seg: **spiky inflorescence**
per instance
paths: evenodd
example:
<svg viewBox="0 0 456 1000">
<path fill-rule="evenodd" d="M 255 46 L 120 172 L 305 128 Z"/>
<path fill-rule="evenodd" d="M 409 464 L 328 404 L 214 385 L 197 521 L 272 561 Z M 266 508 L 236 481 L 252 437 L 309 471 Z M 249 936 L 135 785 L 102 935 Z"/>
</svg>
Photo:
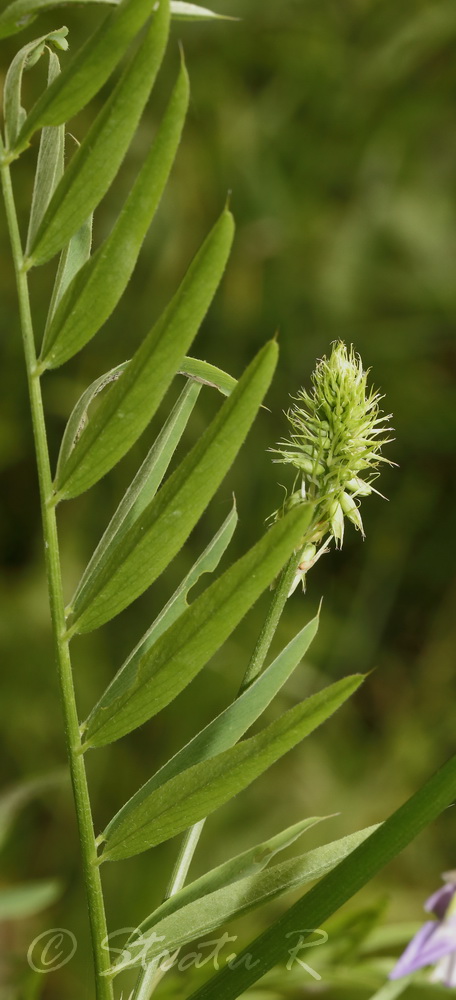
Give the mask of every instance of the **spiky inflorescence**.
<svg viewBox="0 0 456 1000">
<path fill-rule="evenodd" d="M 330 356 L 319 361 L 313 374 L 311 392 L 301 389 L 287 415 L 291 430 L 289 438 L 281 441 L 273 451 L 278 457 L 275 461 L 293 465 L 298 473 L 293 493 L 286 498 L 283 506 L 273 517 L 279 517 L 292 506 L 307 500 L 315 502 L 315 517 L 301 557 L 300 570 L 294 585 L 305 580 L 305 573 L 334 538 L 337 547 L 343 543 L 345 516 L 364 534 L 358 499 L 374 491 L 372 484 L 378 475 L 377 469 L 381 462 L 392 463 L 380 453 L 383 446 L 392 440 L 388 423 L 391 415 L 382 415 L 379 405 L 382 396 L 367 384 L 368 371 L 364 371 L 361 359 L 350 346 L 349 351 L 343 342 L 334 343 Z M 322 542 L 320 551 L 316 546 Z"/>
</svg>

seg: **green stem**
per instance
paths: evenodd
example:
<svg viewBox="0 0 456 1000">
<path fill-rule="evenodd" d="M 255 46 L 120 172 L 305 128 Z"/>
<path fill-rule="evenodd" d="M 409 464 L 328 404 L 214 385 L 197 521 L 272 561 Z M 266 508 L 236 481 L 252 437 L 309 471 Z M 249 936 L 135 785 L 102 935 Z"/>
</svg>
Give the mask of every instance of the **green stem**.
<svg viewBox="0 0 456 1000">
<path fill-rule="evenodd" d="M 96 981 L 96 1000 L 113 1000 L 112 981 L 105 975 L 110 966 L 109 950 L 102 945 L 108 938 L 100 874 L 97 864 L 97 854 L 84 759 L 80 752 L 81 742 L 68 641 L 64 638 L 66 630 L 61 570 L 55 508 L 52 502 L 53 490 L 40 381 L 36 369 L 36 355 L 27 278 L 23 266 L 23 253 L 9 168 L 4 162 L 1 167 L 1 180 L 16 277 L 24 353 L 26 366 L 38 472 L 47 576 L 52 625 L 65 728 L 65 736 L 76 809 L 89 914 Z"/>
<path fill-rule="evenodd" d="M 296 573 L 299 560 L 298 556 L 294 553 L 283 570 L 274 591 L 265 621 L 243 679 L 238 696 L 254 681 L 261 671 L 287 600 Z"/>
</svg>

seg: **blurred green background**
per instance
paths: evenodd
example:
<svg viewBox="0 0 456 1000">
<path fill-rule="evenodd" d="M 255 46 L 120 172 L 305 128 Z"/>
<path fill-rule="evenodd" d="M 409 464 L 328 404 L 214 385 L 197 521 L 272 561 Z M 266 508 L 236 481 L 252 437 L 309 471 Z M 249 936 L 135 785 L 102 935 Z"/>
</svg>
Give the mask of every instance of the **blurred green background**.
<svg viewBox="0 0 456 1000">
<path fill-rule="evenodd" d="M 310 847 L 382 819 L 454 750 L 456 629 L 454 559 L 456 239 L 456 7 L 453 0 L 213 0 L 215 10 L 240 16 L 239 23 L 175 24 L 165 64 L 126 163 L 95 218 L 96 245 L 109 230 L 146 152 L 176 73 L 179 39 L 183 42 L 192 85 L 191 108 L 176 167 L 125 298 L 97 338 L 74 360 L 44 380 L 53 455 L 72 405 L 92 378 L 130 356 L 175 288 L 187 264 L 230 193 L 238 231 L 226 278 L 192 352 L 238 375 L 260 345 L 279 329 L 280 365 L 267 403 L 234 467 L 187 546 L 160 583 L 109 626 L 74 643 L 77 696 L 83 716 L 228 511 L 234 490 L 241 518 L 229 555 L 236 558 L 261 534 L 266 516 L 279 505 L 288 470 L 272 464 L 267 451 L 284 432 L 288 395 L 307 382 L 315 362 L 339 336 L 357 347 L 394 416 L 396 439 L 388 454 L 400 467 L 386 471 L 378 485 L 390 502 L 371 496 L 363 505 L 366 541 L 349 528 L 343 550 L 324 557 L 310 573 L 306 597 L 297 592 L 286 609 L 276 642 L 284 644 L 313 613 L 324 595 L 321 631 L 305 661 L 268 714 L 268 719 L 328 681 L 353 671 L 372 672 L 359 695 L 333 720 L 208 822 L 193 868 L 195 874 L 306 815 L 341 813 L 306 839 Z M 2 668 L 0 788 L 64 763 L 61 717 L 50 636 L 33 450 L 10 254 L 2 215 L 0 243 L 1 354 L 0 375 L 0 632 Z M 92 998 L 87 930 L 72 803 L 66 788 L 45 794 L 22 813 L 1 857 L 1 883 L 58 875 L 64 891 L 59 902 L 33 921 L 3 930 L 3 948 L 20 971 L 30 939 L 50 926 L 70 927 L 80 942 L 74 961 L 41 984 L 48 1000 Z M 88 758 L 95 817 L 100 830 L 125 798 L 234 695 L 265 614 L 266 596 L 192 686 L 160 716 L 127 739 Z M 420 920 L 424 895 L 438 886 L 440 871 L 455 867 L 454 814 L 451 809 L 361 895 L 364 905 L 389 897 L 384 920 Z M 60 523 L 68 597 L 100 534 L 161 423 L 157 419 L 119 467 L 89 493 L 62 509 Z M 174 843 L 104 870 L 111 928 L 134 924 L 157 904 L 178 845 Z M 66 23 L 74 49 L 100 20 L 100 12 L 81 8 L 41 17 L 27 32 L 3 42 L 2 75 L 17 49 L 33 37 Z M 55 268 L 50 264 L 31 277 L 37 332 L 43 327 Z M 24 226 L 33 184 L 34 149 L 15 166 L 16 193 Z M 180 455 L 190 446 L 220 402 L 208 388 L 203 394 Z M 275 904 L 233 927 L 242 942 L 277 915 L 284 904 Z M 70 125 L 74 136 L 82 138 L 95 111 L 96 102 Z M 29 107 L 44 76 L 39 66 L 25 80 Z M 305 977 L 296 987 L 298 997 L 311 992 Z"/>
</svg>

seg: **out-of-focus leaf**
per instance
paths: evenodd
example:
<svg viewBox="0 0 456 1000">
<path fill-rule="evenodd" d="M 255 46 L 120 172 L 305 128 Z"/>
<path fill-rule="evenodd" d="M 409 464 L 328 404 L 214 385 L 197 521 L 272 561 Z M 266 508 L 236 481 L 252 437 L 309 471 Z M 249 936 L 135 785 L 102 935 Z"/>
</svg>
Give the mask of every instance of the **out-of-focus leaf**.
<svg viewBox="0 0 456 1000">
<path fill-rule="evenodd" d="M 152 12 L 154 5 L 153 0 L 121 0 L 66 66 L 54 82 L 39 98 L 25 120 L 12 151 L 16 155 L 28 145 L 31 137 L 37 129 L 47 125 L 59 125 L 65 123 L 81 110 L 101 88 L 113 71 L 133 39 Z M 158 22 L 163 10 L 168 8 L 165 0 L 160 0 L 160 7 L 156 16 Z M 103 121 L 103 111 L 90 133 L 93 140 L 97 123 Z M 89 208 L 83 212 L 82 218 L 91 213 Z M 111 97 L 105 108 L 113 102 Z M 114 93 L 118 93 L 120 82 Z M 80 227 L 78 222 L 73 231 Z"/>
<path fill-rule="evenodd" d="M 3 102 L 5 125 L 5 133 L 7 144 L 11 147 L 15 142 L 26 115 L 21 105 L 21 99 L 22 79 L 24 70 L 32 68 L 42 55 L 48 42 L 53 42 L 57 47 L 62 49 L 67 48 L 66 36 L 68 29 L 64 27 L 40 37 L 29 43 L 20 50 L 14 58 L 9 68 L 5 81 L 3 96 Z"/>
<path fill-rule="evenodd" d="M 159 9 L 153 17 L 138 51 L 134 55 L 68 166 L 52 198 L 30 250 L 28 266 L 44 263 L 61 249 L 92 213 L 110 186 L 126 153 L 153 85 L 165 51 L 169 27 L 169 13 L 168 0 L 161 0 Z M 126 3 L 139 3 L 150 12 L 152 0 L 122 0 L 122 6 Z M 65 75 L 65 69 L 47 92 L 51 91 Z M 46 120 L 51 117 L 59 119 L 58 115 L 45 115 Z M 120 11 L 120 7 L 109 17 L 114 17 Z M 99 43 L 104 46 L 104 35 Z"/>
<path fill-rule="evenodd" d="M 55 881 L 39 881 L 8 887 L 0 887 L 0 921 L 6 921 L 26 918 L 34 915 L 53 903 L 61 893 L 61 885 Z"/>
<path fill-rule="evenodd" d="M 67 773 L 64 769 L 22 782 L 7 789 L 0 794 L 0 850 L 4 843 L 20 810 L 26 806 L 29 802 L 47 791 L 60 785 L 67 780 Z"/>
<path fill-rule="evenodd" d="M 0 16 L 0 38 L 16 33 L 29 26 L 41 12 L 45 12 L 61 6 L 84 5 L 91 5 L 100 4 L 104 6 L 116 6 L 117 0 L 14 0 L 4 11 Z M 227 15 L 217 14 L 198 5 L 171 0 L 170 7 L 171 15 L 179 20 L 238 20 Z"/>
<path fill-rule="evenodd" d="M 312 817 L 291 826 L 269 840 L 256 845 L 206 873 L 168 898 L 148 917 L 136 929 L 143 934 L 157 923 L 183 907 L 241 879 L 257 874 L 265 869 L 278 853 L 290 846 L 308 830 L 323 820 L 331 817 Z M 135 935 L 131 935 L 129 942 L 134 940 Z"/>
<path fill-rule="evenodd" d="M 58 500 L 76 496 L 94 484 L 124 456 L 146 427 L 162 399 L 208 309 L 222 276 L 231 247 L 234 226 L 231 214 L 225 210 L 198 252 L 176 294 L 139 348 L 120 378 L 112 386 L 101 402 L 97 412 L 80 436 L 66 460 L 60 464 L 55 486 Z"/>
<path fill-rule="evenodd" d="M 272 581 L 294 549 L 298 547 L 310 520 L 310 509 L 298 509 L 278 522 L 242 557 L 200 595 L 144 655 L 141 648 L 126 661 L 90 715 L 85 728 L 85 745 L 98 746 L 119 738 L 156 714 L 183 690 L 203 667 L 231 633 L 263 591 Z"/>
<path fill-rule="evenodd" d="M 132 856 L 173 837 L 213 811 L 236 795 L 335 712 L 359 686 L 363 679 L 359 674 L 337 682 L 294 707 L 256 735 L 229 749 L 182 772 L 144 798 L 142 789 L 127 802 L 111 821 L 103 834 L 105 845 L 100 860 L 118 860 Z"/>
<path fill-rule="evenodd" d="M 109 558 L 100 560 L 91 578 L 84 587 L 78 588 L 70 608 L 69 628 L 73 631 L 88 631 L 99 626 L 125 608 L 154 581 L 180 549 L 209 502 L 232 463 L 247 434 L 269 385 L 275 368 L 277 357 L 277 345 L 272 342 L 260 351 L 203 435 L 127 533 Z"/>
<path fill-rule="evenodd" d="M 309 928 L 319 928 L 346 902 L 407 846 L 424 828 L 452 803 L 456 795 L 456 754 L 445 765 L 361 844 L 316 886 L 289 909 L 263 933 L 237 955 L 236 968 L 224 968 L 192 994 L 189 1000 L 235 1000 L 270 969 L 289 958 L 289 937 L 296 933 L 296 928 L 305 928 L 301 931 L 303 942 L 312 932 Z M 248 968 L 245 961 L 248 955 L 249 959 Z"/>
<path fill-rule="evenodd" d="M 371 998 L 371 1000 L 394 1000 L 403 994 L 410 984 L 412 980 L 412 975 L 403 977 L 400 981 L 390 981 L 384 984 Z"/>
<path fill-rule="evenodd" d="M 143 959 L 149 961 L 165 950 L 172 954 L 176 949 L 193 940 L 199 939 L 228 921 L 240 916 L 301 886 L 320 878 L 333 869 L 377 828 L 370 827 L 281 863 L 204 895 L 173 909 L 173 912 L 152 923 L 152 935 L 142 930 L 137 942 L 128 941 L 124 953 L 114 967 L 118 973 L 122 969 L 140 964 Z M 179 900 L 180 893 L 167 902 L 175 904 Z"/>
<path fill-rule="evenodd" d="M 110 553 L 153 498 L 164 476 L 192 412 L 200 391 L 200 386 L 193 382 L 188 382 L 172 410 L 157 438 L 154 442 L 139 470 L 116 510 L 92 556 L 80 582 L 80 587 L 84 587 L 90 579 L 96 565 L 102 557 L 106 559 Z"/>
<path fill-rule="evenodd" d="M 144 795 L 148 794 L 182 771 L 227 749 L 239 740 L 271 702 L 303 657 L 315 635 L 318 627 L 318 616 L 307 624 L 250 687 L 165 764 L 159 770 L 143 787 Z"/>
<path fill-rule="evenodd" d="M 62 176 L 64 168 L 64 153 L 65 129 L 63 125 L 47 127 L 42 130 L 35 176 L 26 247 L 28 248 L 34 236 L 51 198 L 56 185 Z M 60 63 L 58 57 L 53 51 L 49 50 L 48 86 L 60 74 Z"/>
<path fill-rule="evenodd" d="M 47 328 L 42 348 L 40 362 L 43 367 L 56 367 L 70 358 L 90 340 L 110 315 L 123 293 L 134 269 L 142 243 L 155 213 L 168 178 L 180 139 L 187 109 L 189 96 L 188 77 L 183 64 L 178 80 L 155 140 L 123 209 L 110 235 L 93 256 L 78 273 L 62 298 L 50 324 Z"/>
</svg>

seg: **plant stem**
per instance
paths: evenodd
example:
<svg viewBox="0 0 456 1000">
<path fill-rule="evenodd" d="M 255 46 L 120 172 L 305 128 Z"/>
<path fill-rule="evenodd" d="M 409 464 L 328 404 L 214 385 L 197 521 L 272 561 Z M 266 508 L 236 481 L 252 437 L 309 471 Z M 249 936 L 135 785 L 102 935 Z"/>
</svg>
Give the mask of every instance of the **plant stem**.
<svg viewBox="0 0 456 1000">
<path fill-rule="evenodd" d="M 27 278 L 23 268 L 23 254 L 9 168 L 5 163 L 1 167 L 1 180 L 16 277 L 23 343 L 37 461 L 45 555 L 52 626 L 64 720 L 66 744 L 75 802 L 90 923 L 94 965 L 96 977 L 96 1000 L 113 1000 L 112 982 L 106 973 L 110 966 L 109 950 L 102 944 L 108 938 L 100 873 L 97 864 L 97 853 L 84 759 L 80 752 L 81 743 L 68 640 L 64 639 L 66 630 L 61 570 L 55 508 L 52 503 L 53 489 L 40 381 L 36 371 L 36 354 Z"/>
<path fill-rule="evenodd" d="M 265 621 L 243 679 L 238 696 L 243 693 L 250 684 L 254 681 L 261 671 L 287 600 L 297 569 L 299 558 L 294 552 L 289 561 L 282 571 L 274 591 Z"/>
</svg>

